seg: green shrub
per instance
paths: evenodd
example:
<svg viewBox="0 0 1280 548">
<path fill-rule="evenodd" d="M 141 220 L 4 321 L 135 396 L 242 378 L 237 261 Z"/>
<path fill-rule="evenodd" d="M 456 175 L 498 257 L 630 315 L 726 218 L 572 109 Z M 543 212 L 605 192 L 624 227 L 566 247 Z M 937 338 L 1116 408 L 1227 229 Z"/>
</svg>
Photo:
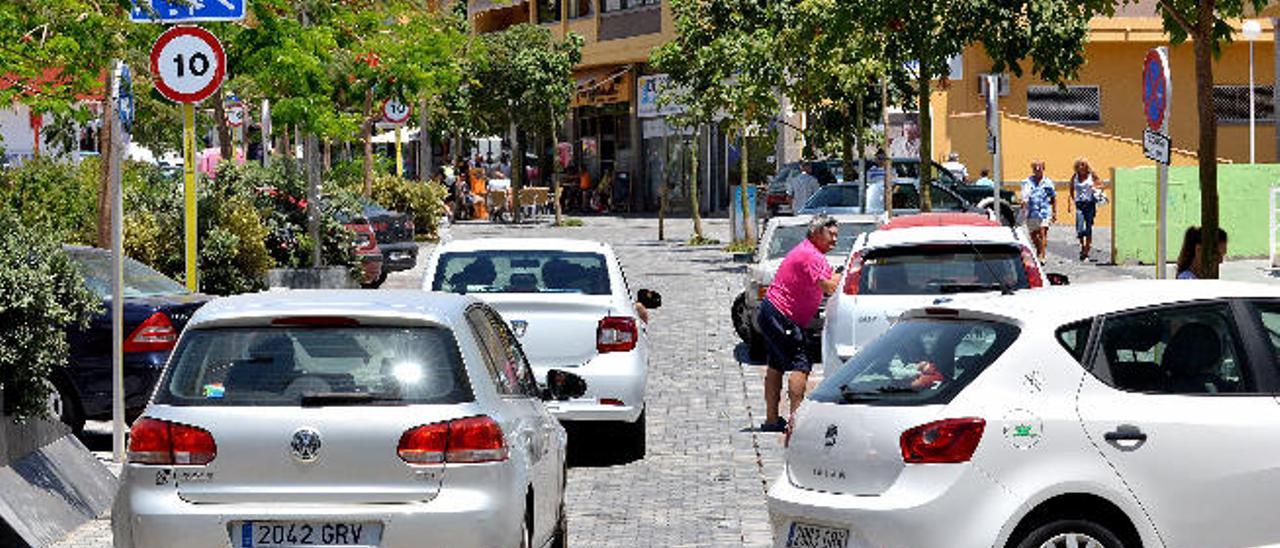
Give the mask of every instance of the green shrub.
<svg viewBox="0 0 1280 548">
<path fill-rule="evenodd" d="M 99 171 L 96 159 L 87 159 L 78 166 L 59 162 L 46 158 L 38 158 L 26 162 L 20 167 L 0 171 L 0 204 L 15 212 L 17 221 L 27 226 L 41 226 L 53 232 L 56 240 L 70 243 L 95 244 L 97 237 L 97 190 Z"/>
<path fill-rule="evenodd" d="M 447 194 L 447 189 L 443 184 L 432 182 L 423 183 L 418 181 L 408 180 L 390 175 L 382 175 L 375 178 L 373 186 L 373 200 L 386 208 L 411 215 L 413 219 L 417 236 L 432 240 L 437 239 L 438 221 L 445 213 L 444 199 Z"/>
<path fill-rule="evenodd" d="M 584 226 L 584 222 L 578 218 L 565 218 L 560 226 L 569 227 L 579 227 Z"/>
<path fill-rule="evenodd" d="M 0 232 L 0 325 L 5 326 L 0 331 L 0 389 L 4 394 L 4 413 L 23 418 L 45 414 L 49 388 L 46 380 L 54 368 L 66 366 L 68 355 L 68 344 L 63 331 L 70 326 L 85 327 L 100 307 L 98 300 L 86 287 L 82 277 L 62 250 L 57 228 L 39 224 L 27 224 L 22 215 L 5 205 L 0 205 L 0 226 L 7 227 Z"/>
</svg>

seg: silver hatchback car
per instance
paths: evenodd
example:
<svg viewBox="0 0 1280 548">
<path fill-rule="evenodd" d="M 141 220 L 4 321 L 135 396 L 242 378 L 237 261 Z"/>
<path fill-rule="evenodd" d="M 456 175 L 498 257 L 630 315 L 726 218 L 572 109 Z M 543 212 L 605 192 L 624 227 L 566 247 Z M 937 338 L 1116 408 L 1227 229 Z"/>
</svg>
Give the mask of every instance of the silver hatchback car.
<svg viewBox="0 0 1280 548">
<path fill-rule="evenodd" d="M 112 514 L 115 547 L 426 546 L 475 547 L 563 546 L 565 542 L 564 486 L 566 434 L 542 401 L 578 397 L 586 390 L 584 380 L 566 372 L 550 370 L 545 389 L 533 377 L 519 344 L 496 312 L 475 298 L 422 292 L 288 291 L 230 297 L 206 305 L 188 323 L 144 414 L 131 428 L 128 455 Z"/>
</svg>

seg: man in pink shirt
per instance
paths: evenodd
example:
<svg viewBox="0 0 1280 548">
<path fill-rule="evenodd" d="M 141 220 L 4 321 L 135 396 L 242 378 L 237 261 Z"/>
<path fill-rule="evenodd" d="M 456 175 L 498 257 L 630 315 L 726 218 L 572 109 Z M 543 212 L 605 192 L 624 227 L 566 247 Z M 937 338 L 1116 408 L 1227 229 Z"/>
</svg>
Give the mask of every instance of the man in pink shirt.
<svg viewBox="0 0 1280 548">
<path fill-rule="evenodd" d="M 795 412 L 804 397 L 808 377 L 812 364 L 808 357 L 803 327 L 809 324 L 817 312 L 824 295 L 830 295 L 836 290 L 840 274 L 831 268 L 825 256 L 836 244 L 838 233 L 837 220 L 821 214 L 813 217 L 808 224 L 807 238 L 792 249 L 785 257 L 761 305 L 758 320 L 768 354 L 768 367 L 765 378 L 766 422 L 760 426 L 762 431 L 785 431 L 786 421 L 778 415 L 783 373 L 790 371 L 788 390 L 791 414 Z"/>
</svg>

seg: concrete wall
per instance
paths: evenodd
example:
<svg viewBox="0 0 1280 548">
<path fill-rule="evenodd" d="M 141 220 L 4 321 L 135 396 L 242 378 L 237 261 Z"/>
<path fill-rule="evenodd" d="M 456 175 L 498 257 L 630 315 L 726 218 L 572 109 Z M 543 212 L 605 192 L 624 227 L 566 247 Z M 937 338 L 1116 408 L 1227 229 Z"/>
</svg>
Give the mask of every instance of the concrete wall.
<svg viewBox="0 0 1280 548">
<path fill-rule="evenodd" d="M 1280 164 L 1259 165 L 1222 165 L 1218 167 L 1220 211 L 1220 224 L 1229 234 L 1228 257 L 1256 257 L 1269 255 L 1269 194 L 1272 187 L 1280 186 Z M 1113 256 L 1117 263 L 1130 262 L 1155 263 L 1156 217 L 1156 169 L 1152 167 L 1115 169 Z M 1192 166 L 1170 168 L 1167 230 L 1168 260 L 1175 261 L 1183 233 L 1187 227 L 1200 224 L 1200 197 L 1197 167 Z"/>
</svg>

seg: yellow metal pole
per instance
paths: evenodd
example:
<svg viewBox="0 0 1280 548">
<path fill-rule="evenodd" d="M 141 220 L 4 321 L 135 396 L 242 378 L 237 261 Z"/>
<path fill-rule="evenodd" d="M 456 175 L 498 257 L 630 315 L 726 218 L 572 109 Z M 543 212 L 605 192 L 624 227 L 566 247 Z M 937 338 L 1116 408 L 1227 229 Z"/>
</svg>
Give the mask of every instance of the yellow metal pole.
<svg viewBox="0 0 1280 548">
<path fill-rule="evenodd" d="M 404 172 L 403 169 L 402 142 L 402 126 L 397 124 L 395 131 L 395 143 L 396 173 L 397 177 L 403 177 Z"/>
<path fill-rule="evenodd" d="M 185 262 L 186 284 L 188 289 L 193 292 L 198 291 L 197 268 L 197 215 L 195 139 L 195 112 L 193 103 L 182 103 L 183 112 L 184 174 L 184 202 Z"/>
</svg>

